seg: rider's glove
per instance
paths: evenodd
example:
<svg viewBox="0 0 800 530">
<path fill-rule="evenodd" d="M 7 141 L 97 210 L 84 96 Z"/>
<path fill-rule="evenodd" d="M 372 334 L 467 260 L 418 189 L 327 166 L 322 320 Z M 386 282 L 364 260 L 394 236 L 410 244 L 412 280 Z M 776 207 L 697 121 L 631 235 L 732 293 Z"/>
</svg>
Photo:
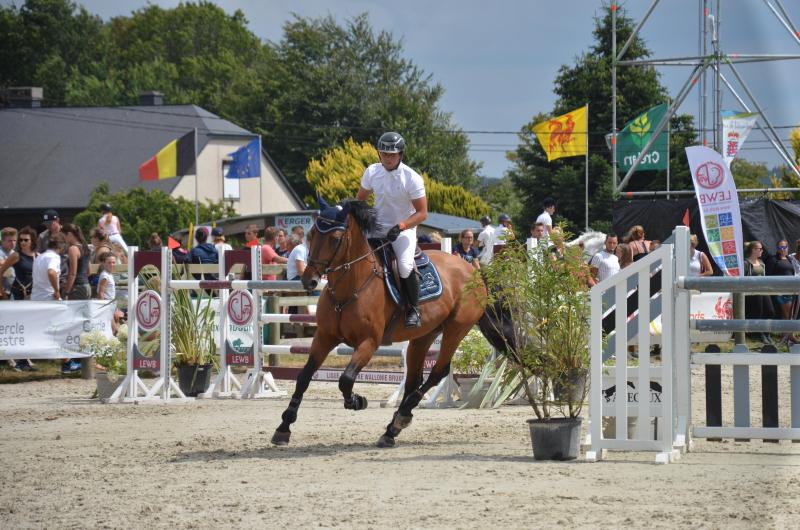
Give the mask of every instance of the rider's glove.
<svg viewBox="0 0 800 530">
<path fill-rule="evenodd" d="M 396 241 L 400 234 L 403 229 L 404 228 L 400 228 L 402 223 L 394 226 L 388 231 L 387 235 L 387 239 L 392 242 Z"/>
</svg>

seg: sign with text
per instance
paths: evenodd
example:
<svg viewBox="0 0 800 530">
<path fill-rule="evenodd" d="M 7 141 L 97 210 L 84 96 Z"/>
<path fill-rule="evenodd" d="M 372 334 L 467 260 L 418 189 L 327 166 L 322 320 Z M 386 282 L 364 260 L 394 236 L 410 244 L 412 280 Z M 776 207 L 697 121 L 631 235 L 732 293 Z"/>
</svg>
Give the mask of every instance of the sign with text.
<svg viewBox="0 0 800 530">
<path fill-rule="evenodd" d="M 112 337 L 111 324 L 116 307 L 114 302 L 95 300 L 85 301 L 0 301 L 0 359 L 30 358 L 35 359 L 45 359 L 71 357 L 85 357 L 89 355 L 80 351 L 80 334 L 84 332 L 99 331 L 108 337 Z"/>
<path fill-rule="evenodd" d="M 734 276 L 743 275 L 743 241 L 739 202 L 735 182 L 728 166 L 721 154 L 705 146 L 694 146 L 685 148 L 692 175 L 701 216 L 702 227 L 711 257 L 725 275 Z"/>
<path fill-rule="evenodd" d="M 313 219 L 311 215 L 279 215 L 275 217 L 276 228 L 283 229 L 289 234 L 294 226 L 301 226 L 303 229 L 305 234 L 308 234 L 313 224 Z"/>
</svg>

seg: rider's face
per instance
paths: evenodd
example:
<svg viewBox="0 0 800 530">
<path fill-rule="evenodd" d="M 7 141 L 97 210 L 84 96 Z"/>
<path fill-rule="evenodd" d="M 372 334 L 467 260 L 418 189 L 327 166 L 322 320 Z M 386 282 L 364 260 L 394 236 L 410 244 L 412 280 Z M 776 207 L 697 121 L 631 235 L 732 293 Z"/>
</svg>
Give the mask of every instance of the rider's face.
<svg viewBox="0 0 800 530">
<path fill-rule="evenodd" d="M 391 171 L 397 169 L 401 160 L 401 153 L 389 153 L 379 152 L 380 161 L 382 165 L 387 171 Z"/>
</svg>

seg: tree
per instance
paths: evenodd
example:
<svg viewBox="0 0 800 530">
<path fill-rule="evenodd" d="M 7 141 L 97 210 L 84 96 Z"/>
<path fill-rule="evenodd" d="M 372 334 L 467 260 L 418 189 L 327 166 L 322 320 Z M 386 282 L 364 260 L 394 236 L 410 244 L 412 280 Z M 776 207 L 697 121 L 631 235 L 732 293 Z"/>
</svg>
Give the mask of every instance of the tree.
<svg viewBox="0 0 800 530">
<path fill-rule="evenodd" d="M 107 183 L 103 183 L 92 191 L 87 208 L 75 216 L 74 223 L 80 226 L 86 235 L 94 229 L 101 214 L 101 204 L 110 203 L 122 224 L 123 236 L 128 244 L 146 248 L 151 234 L 155 232 L 162 236 L 188 226 L 194 221 L 194 203 L 183 198 L 174 198 L 160 190 L 146 190 L 142 188 L 134 188 L 129 190 L 111 194 Z M 202 222 L 209 222 L 234 216 L 236 211 L 221 201 L 214 203 L 199 204 L 199 216 Z"/>
<path fill-rule="evenodd" d="M 274 73 L 275 85 L 270 88 L 267 111 L 270 116 L 263 123 L 265 142 L 283 171 L 300 192 L 309 191 L 301 182 L 308 160 L 321 156 L 327 149 L 341 144 L 347 139 L 373 142 L 386 130 L 401 131 L 407 142 L 406 157 L 410 164 L 445 184 L 460 184 L 472 190 L 476 184 L 479 165 L 468 159 L 468 138 L 451 122 L 451 116 L 437 108 L 444 89 L 410 61 L 402 57 L 402 45 L 388 32 L 374 32 L 364 13 L 340 26 L 331 16 L 317 19 L 296 18 L 284 26 L 284 40 L 271 47 L 277 55 L 279 67 Z"/>
<path fill-rule="evenodd" d="M 522 223 L 530 223 L 541 210 L 541 201 L 551 195 L 558 201 L 557 213 L 567 219 L 570 231 L 583 226 L 584 214 L 584 157 L 562 158 L 549 163 L 531 128 L 536 124 L 589 103 L 589 214 L 591 227 L 606 231 L 611 227 L 613 198 L 611 155 L 604 138 L 611 128 L 611 69 L 612 59 L 610 6 L 604 6 L 604 15 L 595 21 L 595 46 L 577 58 L 574 66 L 562 65 L 554 82 L 554 91 L 558 97 L 552 112 L 537 114 L 519 130 L 520 147 L 508 155 L 513 167 L 507 173 L 520 192 L 523 203 Z M 617 123 L 619 127 L 651 107 L 668 100 L 666 89 L 660 83 L 658 74 L 653 67 L 629 66 L 617 68 Z M 683 148 L 693 143 L 696 136 L 690 115 L 673 116 L 670 144 L 671 189 L 690 189 L 691 179 Z M 665 189 L 665 172 L 637 172 L 626 189 Z M 617 23 L 618 42 L 625 42 L 632 33 L 635 23 L 618 8 Z M 626 53 L 626 59 L 644 58 L 651 54 L 643 41 L 637 36 Z"/>
<path fill-rule="evenodd" d="M 800 167 L 800 127 L 799 127 L 792 130 L 790 137 L 791 144 L 794 154 L 794 160 L 797 166 Z"/>
<path fill-rule="evenodd" d="M 378 161 L 377 152 L 371 144 L 366 142 L 358 143 L 352 139 L 347 139 L 342 147 L 328 150 L 321 157 L 310 162 L 306 171 L 306 178 L 311 187 L 328 202 L 335 203 L 345 198 L 354 197 L 359 189 L 362 175 L 368 166 Z M 429 211 L 475 219 L 487 214 L 492 210 L 483 200 L 457 185 L 447 185 L 434 180 L 423 172 Z M 309 202 L 314 200 L 308 197 Z"/>
<path fill-rule="evenodd" d="M 767 166 L 763 163 L 753 163 L 741 158 L 735 158 L 730 167 L 737 189 L 757 189 L 769 185 L 770 178 Z"/>
</svg>

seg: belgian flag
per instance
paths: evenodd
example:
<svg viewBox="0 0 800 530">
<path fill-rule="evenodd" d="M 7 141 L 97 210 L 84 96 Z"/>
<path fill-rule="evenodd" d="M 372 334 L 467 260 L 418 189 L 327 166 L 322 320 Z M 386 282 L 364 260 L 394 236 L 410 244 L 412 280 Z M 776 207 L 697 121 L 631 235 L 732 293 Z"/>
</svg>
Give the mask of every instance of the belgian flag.
<svg viewBox="0 0 800 530">
<path fill-rule="evenodd" d="M 140 180 L 160 180 L 193 173 L 196 160 L 195 148 L 196 144 L 196 130 L 193 131 L 171 142 L 164 147 L 154 156 L 140 166 L 139 171 Z"/>
</svg>

